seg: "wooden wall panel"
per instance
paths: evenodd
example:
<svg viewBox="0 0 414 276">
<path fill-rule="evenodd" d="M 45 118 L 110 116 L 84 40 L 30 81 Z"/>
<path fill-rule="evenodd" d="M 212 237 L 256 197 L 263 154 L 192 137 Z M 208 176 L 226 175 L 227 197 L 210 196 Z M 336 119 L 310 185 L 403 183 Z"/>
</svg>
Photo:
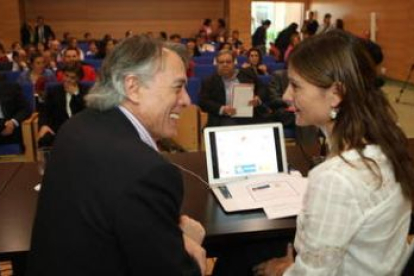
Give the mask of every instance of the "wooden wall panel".
<svg viewBox="0 0 414 276">
<path fill-rule="evenodd" d="M 225 17 L 224 10 L 224 0 L 158 0 L 154 1 L 138 0 L 121 0 L 117 1 L 107 0 L 74 0 L 63 3 L 59 1 L 51 0 L 25 0 L 26 15 L 29 22 L 34 23 L 37 16 L 42 14 L 45 18 L 47 23 L 53 27 L 58 37 L 62 36 L 63 32 L 68 31 L 72 34 L 78 37 L 82 36 L 84 32 L 89 31 L 96 37 L 100 39 L 104 34 L 109 33 L 118 38 L 123 37 L 126 30 L 130 29 L 137 33 L 143 33 L 149 31 L 156 33 L 160 31 L 165 31 L 169 34 L 174 33 L 179 33 L 184 36 L 194 35 L 198 30 L 201 25 L 204 18 L 210 18 L 214 19 Z"/>
<path fill-rule="evenodd" d="M 20 19 L 19 0 L 0 0 L 0 16 L 1 20 L 0 29 L 0 41 L 5 46 L 6 50 L 10 48 L 12 42 L 16 41 L 20 41 Z"/>
<path fill-rule="evenodd" d="M 412 19 L 414 15 L 414 0 L 395 0 L 391 2 L 388 0 L 365 0 L 361 1 L 353 0 L 313 0 L 310 9 L 318 11 L 318 19 L 321 21 L 325 12 L 330 12 L 334 20 L 341 17 L 345 23 L 345 28 L 355 34 L 360 35 L 369 30 L 370 22 L 370 12 L 377 12 L 377 41 L 381 46 L 383 50 L 385 58 L 382 65 L 386 70 L 386 75 L 392 78 L 401 80 L 405 79 L 409 68 L 414 62 L 414 22 Z M 414 78 L 410 82 L 414 82 Z"/>
<path fill-rule="evenodd" d="M 251 0 L 228 0 L 229 12 L 229 27 L 230 35 L 232 30 L 239 30 L 240 34 L 240 39 L 244 44 L 247 49 L 251 47 L 251 32 L 250 28 L 251 24 Z"/>
</svg>

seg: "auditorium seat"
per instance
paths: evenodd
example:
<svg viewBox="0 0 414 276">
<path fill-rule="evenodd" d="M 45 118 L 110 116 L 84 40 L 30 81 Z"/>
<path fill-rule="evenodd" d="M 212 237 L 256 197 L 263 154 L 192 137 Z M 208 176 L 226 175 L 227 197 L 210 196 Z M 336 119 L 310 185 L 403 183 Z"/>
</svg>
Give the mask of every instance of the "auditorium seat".
<svg viewBox="0 0 414 276">
<path fill-rule="evenodd" d="M 201 87 L 201 82 L 200 78 L 196 77 L 190 77 L 189 79 L 188 77 L 187 87 L 187 91 L 191 100 L 191 103 L 195 105 L 198 105 L 199 101 L 199 94 Z"/>
<path fill-rule="evenodd" d="M 20 144 L 14 144 L 0 145 L 0 162 L 31 162 L 35 161 L 34 148 L 34 142 L 33 123 L 36 117 L 37 117 L 37 113 L 32 113 L 31 117 L 27 119 L 21 123 L 22 136 L 24 148 L 22 148 Z M 32 112 L 34 108 L 34 101 L 33 88 L 31 84 L 22 86 L 24 96 L 29 103 Z"/>
<path fill-rule="evenodd" d="M 216 68 L 215 65 L 209 64 L 211 65 L 205 64 L 196 64 L 194 67 L 194 75 L 202 80 L 203 79 L 212 75 L 216 72 Z"/>
</svg>

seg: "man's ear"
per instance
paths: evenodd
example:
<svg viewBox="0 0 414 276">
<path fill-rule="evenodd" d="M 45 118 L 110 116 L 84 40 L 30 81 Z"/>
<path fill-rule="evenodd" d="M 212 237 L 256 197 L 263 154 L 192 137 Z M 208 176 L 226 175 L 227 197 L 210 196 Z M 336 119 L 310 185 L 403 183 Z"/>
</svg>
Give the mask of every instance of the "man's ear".
<svg viewBox="0 0 414 276">
<path fill-rule="evenodd" d="M 331 103 L 331 107 L 334 108 L 338 107 L 342 101 L 344 97 L 346 92 L 345 90 L 345 86 L 340 82 L 336 82 L 329 88 L 330 98 Z"/>
<path fill-rule="evenodd" d="M 128 100 L 134 103 L 139 103 L 140 95 L 140 88 L 139 81 L 137 77 L 132 75 L 129 75 L 125 77 L 124 82 L 124 87 L 126 96 Z"/>
</svg>

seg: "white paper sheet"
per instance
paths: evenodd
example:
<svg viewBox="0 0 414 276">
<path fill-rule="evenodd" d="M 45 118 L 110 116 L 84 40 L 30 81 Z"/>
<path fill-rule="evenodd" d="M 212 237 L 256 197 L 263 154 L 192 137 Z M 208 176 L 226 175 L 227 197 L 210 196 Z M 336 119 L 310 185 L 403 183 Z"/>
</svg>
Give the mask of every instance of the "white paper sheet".
<svg viewBox="0 0 414 276">
<path fill-rule="evenodd" d="M 237 84 L 233 86 L 232 97 L 232 107 L 236 109 L 236 114 L 232 116 L 235 117 L 246 117 L 250 118 L 253 117 L 253 106 L 249 105 L 249 101 L 253 100 L 254 94 L 254 86 L 251 84 Z"/>
</svg>

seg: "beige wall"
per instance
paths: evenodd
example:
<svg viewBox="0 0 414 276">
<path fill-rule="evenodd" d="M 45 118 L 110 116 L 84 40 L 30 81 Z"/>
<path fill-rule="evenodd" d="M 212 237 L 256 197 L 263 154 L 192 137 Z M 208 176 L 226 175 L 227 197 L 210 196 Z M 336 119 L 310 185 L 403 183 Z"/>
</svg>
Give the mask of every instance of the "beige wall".
<svg viewBox="0 0 414 276">
<path fill-rule="evenodd" d="M 0 16 L 1 20 L 0 29 L 0 42 L 4 45 L 6 49 L 10 48 L 12 42 L 16 41 L 20 41 L 20 21 L 19 0 L 0 0 Z"/>
<path fill-rule="evenodd" d="M 110 33 L 117 38 L 123 37 L 126 30 L 131 29 L 135 33 L 140 33 L 151 31 L 156 35 L 160 31 L 165 31 L 169 34 L 174 33 L 179 33 L 184 36 L 194 35 L 198 30 L 201 25 L 204 18 L 210 18 L 214 19 L 225 17 L 225 0 L 157 0 L 153 1 L 143 0 L 75 0 L 67 1 L 63 4 L 61 1 L 51 0 L 25 0 L 25 7 L 27 19 L 33 23 L 38 15 L 43 15 L 47 23 L 51 25 L 55 31 L 57 36 L 61 37 L 64 31 L 68 31 L 72 34 L 81 38 L 84 32 L 89 31 L 96 37 L 100 38 L 106 33 Z"/>
<path fill-rule="evenodd" d="M 370 12 L 376 12 L 377 16 L 377 41 L 382 47 L 385 58 L 382 66 L 387 70 L 386 75 L 392 78 L 401 80 L 405 79 L 410 65 L 414 63 L 414 0 L 358 0 L 314 0 L 311 5 L 311 9 L 318 11 L 318 19 L 322 20 L 324 13 L 329 12 L 332 14 L 334 20 L 341 17 L 344 20 L 346 29 L 358 35 L 362 35 L 364 32 L 369 30 L 370 22 Z"/>
</svg>

